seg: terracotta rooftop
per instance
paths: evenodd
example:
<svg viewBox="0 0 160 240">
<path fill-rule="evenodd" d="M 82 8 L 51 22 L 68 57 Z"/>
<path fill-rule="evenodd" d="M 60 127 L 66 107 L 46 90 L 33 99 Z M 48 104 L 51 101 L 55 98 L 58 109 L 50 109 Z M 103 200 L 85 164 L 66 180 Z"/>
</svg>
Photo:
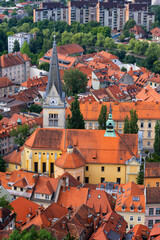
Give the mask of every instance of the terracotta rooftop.
<svg viewBox="0 0 160 240">
<path fill-rule="evenodd" d="M 133 33 L 138 35 L 141 34 L 145 34 L 145 31 L 140 27 L 142 26 L 137 25 L 135 26 L 129 30 L 130 34 L 132 31 Z"/>
<path fill-rule="evenodd" d="M 122 210 L 122 208 L 124 208 L 123 211 L 126 212 L 130 212 L 131 210 L 131 206 L 133 206 L 134 210 L 134 212 L 138 212 L 139 210 L 137 209 L 141 208 L 141 212 L 145 212 L 145 198 L 143 189 L 141 189 L 139 185 L 138 185 L 133 182 L 130 182 L 122 186 L 120 185 L 118 190 L 117 197 L 116 205 L 115 210 L 117 213 L 118 211 L 121 212 Z"/>
<path fill-rule="evenodd" d="M 16 85 L 7 77 L 0 77 L 0 88 L 8 87 L 11 86 Z"/>
<path fill-rule="evenodd" d="M 51 225 L 50 221 L 54 219 L 58 219 L 57 220 L 68 213 L 68 210 L 64 207 L 61 206 L 56 203 L 52 203 L 50 206 L 45 209 L 39 214 L 21 228 L 22 231 L 28 228 L 33 225 L 34 225 L 47 228 L 48 227 Z"/>
<path fill-rule="evenodd" d="M 24 146 L 33 149 L 40 149 L 63 150 L 69 145 L 75 146 L 78 150 L 86 159 L 86 163 L 110 163 L 112 158 L 112 163 L 125 164 L 127 160 L 131 159 L 134 156 L 138 156 L 138 138 L 136 134 L 120 134 L 116 133 L 116 137 L 112 138 L 113 137 L 104 137 L 105 130 L 101 130 L 97 131 L 93 130 L 87 130 L 55 129 L 47 129 L 37 128 L 31 136 L 25 142 Z M 84 138 L 86 143 L 84 145 Z"/>
<path fill-rule="evenodd" d="M 70 44 L 59 46 L 57 48 L 57 52 L 58 54 L 69 55 L 80 53 L 83 53 L 84 51 L 84 50 L 80 45 L 73 43 L 74 44 Z"/>
<path fill-rule="evenodd" d="M 158 187 L 146 187 L 146 204 L 156 204 L 160 203 L 160 188 Z"/>
<path fill-rule="evenodd" d="M 145 87 L 136 95 L 136 99 L 139 99 L 146 102 L 158 102 L 156 101 L 160 102 L 160 94 L 156 92 L 153 88 L 148 85 L 145 86 L 147 87 Z"/>
<path fill-rule="evenodd" d="M 143 177 L 148 178 L 156 178 L 158 177 L 159 179 L 160 175 L 160 162 L 154 162 L 150 163 L 145 163 L 145 176 Z"/>
<path fill-rule="evenodd" d="M 80 182 L 69 173 L 67 172 L 66 172 L 59 177 L 61 179 L 67 178 L 69 183 L 69 186 L 73 187 L 77 187 L 78 186 L 82 183 Z"/>
<path fill-rule="evenodd" d="M 150 230 L 147 226 L 140 224 L 138 224 L 134 226 L 126 235 L 126 240 L 143 240 L 145 238 L 146 240 L 149 239 Z M 143 239 L 142 237 L 143 235 Z"/>
<path fill-rule="evenodd" d="M 57 191 L 58 183 L 59 183 L 59 179 L 55 178 L 44 177 L 42 176 L 38 176 L 38 178 L 36 182 L 34 193 L 35 191 L 35 193 L 46 194 L 50 195 Z"/>
<path fill-rule="evenodd" d="M 75 149 L 74 147 L 73 152 L 68 152 L 67 150 L 64 152 L 62 154 L 57 160 L 56 158 L 55 165 L 57 166 L 64 169 L 72 169 L 79 168 L 85 166 L 85 158 L 80 154 L 76 148 Z"/>
<path fill-rule="evenodd" d="M 0 56 L 0 67 L 3 68 L 9 67 L 17 65 L 24 64 L 24 60 L 26 63 L 26 61 L 30 61 L 30 58 L 25 54 L 20 53 L 22 52 L 18 52 L 16 53 L 12 53 Z"/>
<path fill-rule="evenodd" d="M 109 86 L 106 90 L 111 97 L 115 100 L 121 100 L 126 98 L 125 94 L 120 90 L 119 86 L 115 85 L 110 85 L 112 86 Z"/>
<path fill-rule="evenodd" d="M 16 214 L 16 227 L 20 227 L 26 223 L 27 223 L 27 215 L 29 215 L 29 213 L 31 217 L 30 217 L 31 219 L 37 215 L 37 213 L 38 209 L 42 210 L 45 209 L 41 206 L 25 198 L 21 197 L 18 198 L 11 202 L 11 206 L 13 207 L 14 211 Z"/>
<path fill-rule="evenodd" d="M 16 150 L 15 150 L 12 152 L 8 154 L 3 157 L 4 161 L 8 163 L 13 163 L 14 164 L 21 165 L 21 154 L 24 148 L 22 147 L 20 147 L 18 151 Z"/>
<path fill-rule="evenodd" d="M 160 28 L 156 27 L 157 28 L 152 29 L 150 32 L 154 35 L 158 37 L 160 37 Z"/>
<path fill-rule="evenodd" d="M 127 225 L 127 223 L 124 219 L 124 218 L 120 216 L 120 215 L 113 211 L 111 211 L 101 220 L 102 222 L 101 226 L 97 229 L 97 231 L 93 233 L 89 239 L 92 240 L 104 240 L 117 239 L 121 240 L 124 239 Z"/>
<path fill-rule="evenodd" d="M 160 223 L 156 223 L 156 225 L 155 223 L 150 233 L 150 237 L 149 240 L 155 239 L 153 240 L 159 240 L 160 238 Z"/>
<path fill-rule="evenodd" d="M 37 87 L 32 87 L 28 89 L 26 89 L 24 90 L 15 95 L 12 95 L 12 99 L 13 97 L 14 99 L 26 102 L 31 101 L 29 102 L 33 102 L 35 98 L 39 97 L 37 98 L 41 99 L 42 97 L 36 88 Z"/>
</svg>

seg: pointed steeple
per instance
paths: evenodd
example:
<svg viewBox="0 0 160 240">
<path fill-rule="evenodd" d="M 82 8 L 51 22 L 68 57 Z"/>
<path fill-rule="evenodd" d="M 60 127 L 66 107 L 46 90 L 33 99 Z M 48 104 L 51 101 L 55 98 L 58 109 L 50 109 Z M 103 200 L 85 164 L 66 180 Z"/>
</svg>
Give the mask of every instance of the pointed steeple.
<svg viewBox="0 0 160 240">
<path fill-rule="evenodd" d="M 112 109 L 110 104 L 110 111 L 108 115 L 108 120 L 106 122 L 106 131 L 104 135 L 106 137 L 116 137 L 115 131 L 114 128 L 114 124 L 115 126 L 112 116 Z"/>
<path fill-rule="evenodd" d="M 62 95 L 62 90 L 60 74 L 59 69 L 59 65 L 57 53 L 57 48 L 55 39 L 55 35 L 54 34 L 54 38 L 52 54 L 50 62 L 50 66 L 48 78 L 48 82 L 46 92 L 46 98 L 49 95 L 51 95 L 51 90 L 53 86 L 54 89 L 52 91 L 52 95 L 54 94 L 55 96 L 52 97 L 56 97 L 56 95 L 59 95 L 59 96 L 62 101 L 63 96 Z"/>
</svg>

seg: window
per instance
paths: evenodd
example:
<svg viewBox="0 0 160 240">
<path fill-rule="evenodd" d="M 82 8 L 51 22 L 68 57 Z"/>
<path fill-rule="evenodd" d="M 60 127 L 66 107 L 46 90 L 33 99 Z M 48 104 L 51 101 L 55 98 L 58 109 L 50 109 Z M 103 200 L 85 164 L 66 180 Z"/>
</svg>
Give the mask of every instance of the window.
<svg viewBox="0 0 160 240">
<path fill-rule="evenodd" d="M 156 186 L 159 187 L 159 182 L 156 182 Z"/>
<path fill-rule="evenodd" d="M 21 188 L 20 189 L 23 193 L 23 188 Z"/>
<path fill-rule="evenodd" d="M 55 161 L 57 158 L 57 153 L 55 153 Z"/>
<path fill-rule="evenodd" d="M 43 172 L 46 172 L 46 163 L 43 163 Z"/>
<path fill-rule="evenodd" d="M 151 128 L 151 122 L 148 123 L 148 128 Z"/>
<path fill-rule="evenodd" d="M 132 211 L 134 211 L 134 206 L 131 206 L 130 209 Z"/>
<path fill-rule="evenodd" d="M 77 180 L 80 181 L 80 176 L 77 176 Z"/>
<path fill-rule="evenodd" d="M 154 213 L 154 208 L 149 208 L 149 215 L 153 215 Z"/>
<path fill-rule="evenodd" d="M 49 126 L 58 126 L 58 114 L 51 114 L 50 112 L 49 117 Z"/>
<path fill-rule="evenodd" d="M 133 221 L 133 216 L 130 216 L 130 221 Z"/>
<path fill-rule="evenodd" d="M 45 195 L 45 199 L 48 200 L 49 200 L 49 195 Z"/>
<path fill-rule="evenodd" d="M 36 198 L 40 199 L 38 198 L 40 198 L 40 194 L 37 194 L 36 192 Z"/>
<path fill-rule="evenodd" d="M 92 128 L 92 123 L 89 123 L 89 128 Z"/>
<path fill-rule="evenodd" d="M 102 198 L 101 197 L 100 193 L 98 196 L 98 199 Z"/>
<path fill-rule="evenodd" d="M 148 131 L 148 136 L 150 139 L 151 135 L 151 131 Z"/>
<path fill-rule="evenodd" d="M 160 208 L 156 208 L 156 215 L 160 215 Z"/>
<path fill-rule="evenodd" d="M 17 187 L 14 187 L 14 190 L 17 190 Z"/>
<path fill-rule="evenodd" d="M 148 141 L 147 144 L 147 146 L 150 146 L 150 141 Z"/>
<path fill-rule="evenodd" d="M 138 217 L 138 222 L 141 222 L 141 217 Z"/>
<path fill-rule="evenodd" d="M 120 122 L 119 125 L 120 129 L 122 126 L 122 124 Z"/>
<path fill-rule="evenodd" d="M 122 130 L 117 131 L 121 134 L 122 134 Z"/>
<path fill-rule="evenodd" d="M 105 178 L 102 177 L 101 179 L 101 183 L 105 182 Z"/>
<path fill-rule="evenodd" d="M 117 181 L 116 181 L 119 185 L 121 182 L 121 178 L 117 178 Z"/>
<path fill-rule="evenodd" d="M 87 165 L 86 167 L 86 171 L 88 171 L 89 167 Z"/>
<path fill-rule="evenodd" d="M 89 183 L 89 177 L 85 177 L 85 183 Z"/>
<path fill-rule="evenodd" d="M 160 218 L 159 220 L 155 220 L 155 223 L 160 223 Z"/>
<path fill-rule="evenodd" d="M 104 166 L 102 166 L 101 169 L 102 172 L 104 172 Z"/>
<path fill-rule="evenodd" d="M 130 229 L 134 228 L 133 227 L 133 225 L 130 225 Z"/>
<path fill-rule="evenodd" d="M 140 127 L 143 128 L 144 126 L 144 122 L 141 122 Z"/>
<path fill-rule="evenodd" d="M 120 167 L 117 167 L 117 172 L 120 172 L 121 168 L 120 170 Z"/>
<path fill-rule="evenodd" d="M 153 228 L 153 220 L 148 220 L 148 228 Z"/>
<path fill-rule="evenodd" d="M 18 166 L 16 164 L 15 169 L 18 169 Z"/>
</svg>

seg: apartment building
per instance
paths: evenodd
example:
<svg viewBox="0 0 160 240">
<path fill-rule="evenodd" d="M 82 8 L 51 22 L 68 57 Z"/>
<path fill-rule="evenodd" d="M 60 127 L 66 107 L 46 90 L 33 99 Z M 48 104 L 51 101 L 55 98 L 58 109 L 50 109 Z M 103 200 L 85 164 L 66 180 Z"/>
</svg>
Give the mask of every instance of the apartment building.
<svg viewBox="0 0 160 240">
<path fill-rule="evenodd" d="M 145 27 L 147 31 L 150 31 L 151 27 L 151 25 L 155 20 L 155 15 L 151 13 L 148 13 L 148 5 L 145 3 L 140 4 L 134 3 L 128 3 L 126 6 L 126 17 L 125 21 L 127 22 L 128 20 L 133 19 L 136 23 L 137 25 L 141 25 Z"/>
<path fill-rule="evenodd" d="M 20 84 L 28 79 L 30 75 L 30 58 L 25 54 L 20 53 L 22 52 L 18 52 L 16 53 L 12 53 L 0 56 L 0 77 L 5 76 L 6 76 L 15 83 Z"/>
<path fill-rule="evenodd" d="M 14 43 L 16 39 L 19 43 L 20 49 L 25 41 L 29 44 L 31 39 L 34 37 L 34 34 L 26 33 L 20 32 L 22 33 L 18 33 L 12 36 L 8 36 L 8 53 L 12 53 L 14 48 Z"/>
<path fill-rule="evenodd" d="M 33 14 L 33 18 L 34 22 L 36 22 L 41 21 L 47 19 L 47 20 L 56 21 L 63 21 L 68 22 L 68 8 L 65 6 L 60 2 L 42 2 L 41 4 L 41 8 L 39 9 L 34 9 Z"/>
<path fill-rule="evenodd" d="M 97 22 L 100 22 L 102 26 L 108 26 L 113 30 L 122 30 L 123 26 L 125 23 L 125 9 L 124 5 L 119 5 L 115 2 L 99 2 L 96 7 L 96 18 Z"/>
<path fill-rule="evenodd" d="M 13 95 L 15 93 L 16 85 L 7 77 L 0 77 L 0 98 L 7 97 Z"/>
<path fill-rule="evenodd" d="M 97 0 L 91 1 L 93 2 L 89 1 L 83 0 L 85 1 L 70 1 L 68 4 L 68 24 L 70 25 L 75 21 L 82 23 L 87 23 L 91 21 L 96 21 L 96 5 L 98 1 Z"/>
</svg>

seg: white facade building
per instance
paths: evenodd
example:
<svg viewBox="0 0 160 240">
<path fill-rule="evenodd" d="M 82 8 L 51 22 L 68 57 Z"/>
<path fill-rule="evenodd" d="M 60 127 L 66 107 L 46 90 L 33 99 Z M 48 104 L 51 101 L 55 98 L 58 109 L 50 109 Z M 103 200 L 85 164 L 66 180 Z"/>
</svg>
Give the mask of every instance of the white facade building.
<svg viewBox="0 0 160 240">
<path fill-rule="evenodd" d="M 13 51 L 15 39 L 16 40 L 19 42 L 20 47 L 20 49 L 25 41 L 29 44 L 31 39 L 34 38 L 34 34 L 25 33 L 21 32 L 23 33 L 18 33 L 12 36 L 8 36 L 8 53 L 12 53 Z"/>
</svg>

